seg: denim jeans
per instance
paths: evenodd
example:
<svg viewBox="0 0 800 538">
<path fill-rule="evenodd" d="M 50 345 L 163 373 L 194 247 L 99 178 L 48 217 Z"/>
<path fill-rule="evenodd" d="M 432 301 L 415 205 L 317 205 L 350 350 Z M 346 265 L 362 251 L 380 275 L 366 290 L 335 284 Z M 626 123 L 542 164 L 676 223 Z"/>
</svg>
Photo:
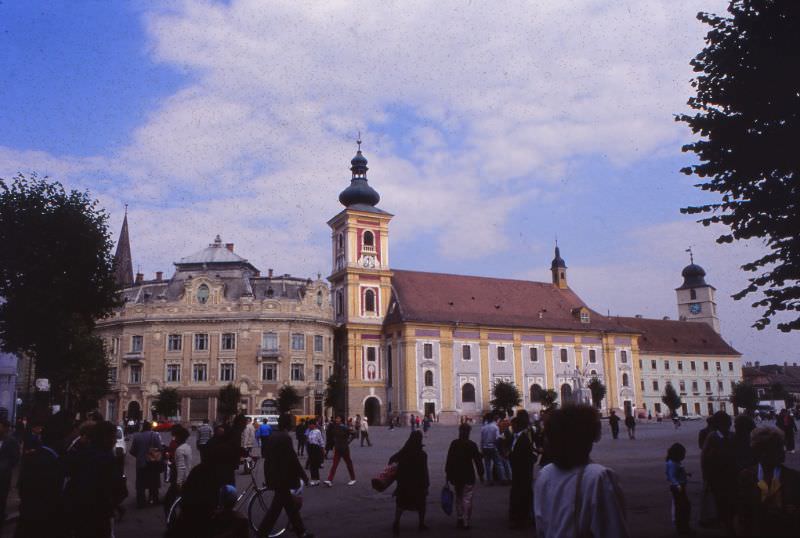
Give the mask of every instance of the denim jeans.
<svg viewBox="0 0 800 538">
<path fill-rule="evenodd" d="M 498 450 L 495 448 L 482 448 L 486 476 L 488 481 L 492 482 L 494 477 L 493 468 L 497 469 L 498 478 L 501 482 L 507 480 L 504 467 L 501 461 Z"/>
</svg>

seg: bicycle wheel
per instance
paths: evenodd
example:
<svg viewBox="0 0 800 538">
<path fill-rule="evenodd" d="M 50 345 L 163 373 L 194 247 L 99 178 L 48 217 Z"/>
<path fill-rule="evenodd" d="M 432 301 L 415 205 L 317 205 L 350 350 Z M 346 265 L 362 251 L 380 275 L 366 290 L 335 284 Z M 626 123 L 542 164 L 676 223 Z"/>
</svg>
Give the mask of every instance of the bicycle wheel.
<svg viewBox="0 0 800 538">
<path fill-rule="evenodd" d="M 167 528 L 171 528 L 179 518 L 181 511 L 181 507 L 182 497 L 178 496 L 172 504 L 167 514 L 166 521 Z"/>
<path fill-rule="evenodd" d="M 271 504 L 273 493 L 266 488 L 259 488 L 253 494 L 248 507 L 248 517 L 252 530 L 257 532 Z M 272 538 L 280 536 L 284 534 L 288 525 L 288 518 L 284 510 L 281 512 L 273 527 L 272 531 L 268 536 Z"/>
</svg>

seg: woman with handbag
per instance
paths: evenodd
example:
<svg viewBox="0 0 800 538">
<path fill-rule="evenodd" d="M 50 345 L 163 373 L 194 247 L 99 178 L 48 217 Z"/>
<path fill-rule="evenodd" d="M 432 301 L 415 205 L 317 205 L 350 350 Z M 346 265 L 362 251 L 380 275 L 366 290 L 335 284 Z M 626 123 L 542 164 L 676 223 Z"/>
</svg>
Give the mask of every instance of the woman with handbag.
<svg viewBox="0 0 800 538">
<path fill-rule="evenodd" d="M 455 492 L 455 501 L 457 520 L 457 528 L 469 529 L 470 525 L 473 495 L 476 479 L 476 470 L 482 484 L 484 479 L 484 469 L 483 460 L 476 443 L 470 440 L 471 426 L 467 423 L 462 423 L 459 427 L 459 438 L 451 442 L 448 452 L 445 467 L 446 481 L 454 486 Z"/>
<path fill-rule="evenodd" d="M 426 453 L 423 449 L 423 433 L 415 429 L 410 435 L 403 448 L 389 459 L 389 464 L 398 463 L 396 478 L 397 487 L 394 493 L 396 500 L 395 518 L 392 528 L 393 534 L 399 534 L 399 520 L 404 511 L 417 511 L 419 519 L 419 530 L 427 530 L 425 523 L 426 499 L 430 485 Z"/>
</svg>

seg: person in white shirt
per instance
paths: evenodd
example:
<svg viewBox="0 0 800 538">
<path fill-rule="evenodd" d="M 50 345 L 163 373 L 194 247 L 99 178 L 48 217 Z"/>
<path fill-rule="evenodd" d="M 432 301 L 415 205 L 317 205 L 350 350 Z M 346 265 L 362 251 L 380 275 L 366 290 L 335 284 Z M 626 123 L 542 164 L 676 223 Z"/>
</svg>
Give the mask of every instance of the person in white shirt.
<svg viewBox="0 0 800 538">
<path fill-rule="evenodd" d="M 568 536 L 586 536 L 628 538 L 630 534 L 626 525 L 624 500 L 616 475 L 611 469 L 589 462 L 592 446 L 600 437 L 600 421 L 596 410 L 587 405 L 571 405 L 552 411 L 545 421 L 544 432 L 547 451 L 551 456 L 552 462 L 543 468 L 534 484 L 534 512 L 537 538 L 554 538 Z"/>
<path fill-rule="evenodd" d="M 319 470 L 322 465 L 324 457 L 324 442 L 322 434 L 318 427 L 316 420 L 311 420 L 308 425 L 307 438 L 308 459 L 307 464 L 310 472 L 311 478 L 309 482 L 309 486 L 316 486 L 320 484 Z"/>
<path fill-rule="evenodd" d="M 369 438 L 369 427 L 368 420 L 366 416 L 361 417 L 360 431 L 360 446 L 363 448 L 365 440 L 369 447 L 373 446 Z"/>
</svg>

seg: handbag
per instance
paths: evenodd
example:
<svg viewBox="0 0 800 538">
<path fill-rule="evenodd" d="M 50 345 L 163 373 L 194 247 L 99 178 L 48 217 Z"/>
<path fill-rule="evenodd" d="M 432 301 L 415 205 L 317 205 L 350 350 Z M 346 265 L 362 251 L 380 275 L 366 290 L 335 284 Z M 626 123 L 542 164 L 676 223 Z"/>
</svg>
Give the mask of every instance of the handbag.
<svg viewBox="0 0 800 538">
<path fill-rule="evenodd" d="M 442 510 L 444 511 L 447 516 L 451 515 L 453 511 L 454 495 L 448 484 L 446 483 L 441 490 L 441 494 L 440 498 Z"/>
<path fill-rule="evenodd" d="M 391 463 L 381 471 L 381 473 L 371 481 L 372 486 L 376 491 L 381 492 L 385 491 L 396 479 L 398 467 L 398 463 Z"/>
</svg>

